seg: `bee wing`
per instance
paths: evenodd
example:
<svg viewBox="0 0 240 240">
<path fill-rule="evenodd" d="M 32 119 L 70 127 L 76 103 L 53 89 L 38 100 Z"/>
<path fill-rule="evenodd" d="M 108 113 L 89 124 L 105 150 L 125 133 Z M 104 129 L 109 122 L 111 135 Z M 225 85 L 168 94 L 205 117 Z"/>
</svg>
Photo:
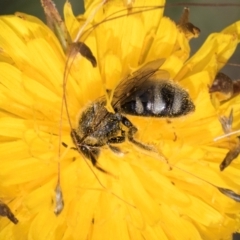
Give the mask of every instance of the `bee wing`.
<svg viewBox="0 0 240 240">
<path fill-rule="evenodd" d="M 145 91 L 145 85 L 148 84 L 148 80 L 153 76 L 156 77 L 160 77 L 161 75 L 161 79 L 169 79 L 169 74 L 168 72 L 163 70 L 159 70 L 159 69 L 165 61 L 165 59 L 157 59 L 146 64 L 141 68 L 129 76 L 122 80 L 116 88 L 113 95 L 112 104 L 113 108 L 115 109 L 123 103 L 130 97 L 135 97 L 135 95 Z M 95 131 L 101 127 L 101 121 L 107 117 L 110 113 L 103 107 L 104 108 L 100 108 L 95 112 L 93 124 L 92 125 Z M 97 101 L 100 105 L 100 101 L 103 106 L 106 104 L 106 97 L 102 97 L 97 100 Z"/>
<path fill-rule="evenodd" d="M 141 68 L 129 76 L 122 80 L 116 88 L 113 95 L 112 104 L 113 108 L 117 108 L 123 103 L 130 97 L 133 98 L 138 94 L 138 96 L 142 92 L 147 91 L 146 90 L 145 86 L 148 85 L 148 80 L 152 78 L 152 77 L 162 79 L 168 80 L 170 76 L 168 72 L 164 70 L 159 69 L 165 61 L 165 59 L 157 59 L 146 64 Z"/>
</svg>

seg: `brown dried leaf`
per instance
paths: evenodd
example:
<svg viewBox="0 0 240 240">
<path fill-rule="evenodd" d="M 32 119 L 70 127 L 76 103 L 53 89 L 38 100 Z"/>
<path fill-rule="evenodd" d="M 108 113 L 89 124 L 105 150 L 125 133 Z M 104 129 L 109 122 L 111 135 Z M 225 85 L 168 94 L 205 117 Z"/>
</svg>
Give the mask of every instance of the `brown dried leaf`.
<svg viewBox="0 0 240 240">
<path fill-rule="evenodd" d="M 189 8 L 187 8 L 185 7 L 180 19 L 178 26 L 179 30 L 184 33 L 187 39 L 190 40 L 192 38 L 196 38 L 198 37 L 200 33 L 200 29 L 189 22 Z"/>
</svg>

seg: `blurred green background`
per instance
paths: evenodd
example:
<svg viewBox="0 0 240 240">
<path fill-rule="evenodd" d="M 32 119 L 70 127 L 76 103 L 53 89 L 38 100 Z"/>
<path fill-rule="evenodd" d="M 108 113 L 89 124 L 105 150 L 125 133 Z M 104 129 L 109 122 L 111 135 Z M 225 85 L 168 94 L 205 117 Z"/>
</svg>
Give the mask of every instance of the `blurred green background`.
<svg viewBox="0 0 240 240">
<path fill-rule="evenodd" d="M 210 0 L 206 1 L 198 0 L 185 0 L 185 5 L 190 7 L 190 20 L 193 24 L 201 29 L 201 33 L 199 38 L 191 40 L 192 54 L 200 47 L 210 33 L 214 32 L 218 32 L 230 24 L 240 19 L 240 7 L 235 7 L 227 6 L 223 7 L 209 6 L 191 6 L 191 3 L 217 3 L 236 3 L 240 4 L 240 0 Z M 43 20 L 46 20 L 39 0 L 0 0 L 0 15 L 7 14 L 12 14 L 17 11 L 31 14 L 37 16 Z M 236 79 L 240 78 L 240 49 L 238 49 L 230 60 L 229 62 L 232 63 L 239 64 L 239 67 L 234 66 L 226 65 L 222 71 L 231 77 L 231 78 Z M 183 7 L 177 6 L 168 6 L 165 10 L 165 15 L 168 16 L 175 21 L 178 21 L 182 13 Z M 68 0 L 71 2 L 75 14 L 83 13 L 83 0 Z M 60 13 L 62 13 L 63 5 L 66 0 L 54 0 Z M 181 3 L 181 0 L 167 0 L 167 4 Z M 235 235 L 233 240 L 240 240 L 240 235 Z"/>
</svg>

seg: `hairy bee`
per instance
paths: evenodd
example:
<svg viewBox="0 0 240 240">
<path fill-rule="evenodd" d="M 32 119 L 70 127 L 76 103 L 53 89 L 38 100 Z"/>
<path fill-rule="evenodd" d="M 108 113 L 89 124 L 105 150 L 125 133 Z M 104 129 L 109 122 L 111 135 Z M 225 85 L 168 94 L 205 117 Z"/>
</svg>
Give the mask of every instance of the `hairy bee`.
<svg viewBox="0 0 240 240">
<path fill-rule="evenodd" d="M 97 162 L 100 152 L 101 147 L 106 145 L 114 152 L 121 155 L 121 151 L 118 147 L 111 145 L 124 142 L 126 139 L 139 147 L 150 151 L 152 147 L 138 141 L 133 137 L 137 129 L 124 114 L 135 115 L 146 117 L 165 117 L 169 118 L 180 117 L 194 111 L 195 107 L 187 91 L 172 81 L 167 79 L 162 79 L 162 76 L 168 72 L 159 69 L 165 59 L 159 59 L 151 62 L 145 65 L 131 75 L 121 81 L 114 91 L 111 104 L 115 112 L 109 112 L 105 107 L 107 98 L 103 97 L 94 102 L 83 111 L 80 115 L 77 128 L 71 130 L 71 136 L 75 145 L 77 150 L 90 160 L 94 166 L 102 172 L 107 172 L 99 166 Z M 127 127 L 127 132 L 123 131 L 123 126 Z"/>
</svg>

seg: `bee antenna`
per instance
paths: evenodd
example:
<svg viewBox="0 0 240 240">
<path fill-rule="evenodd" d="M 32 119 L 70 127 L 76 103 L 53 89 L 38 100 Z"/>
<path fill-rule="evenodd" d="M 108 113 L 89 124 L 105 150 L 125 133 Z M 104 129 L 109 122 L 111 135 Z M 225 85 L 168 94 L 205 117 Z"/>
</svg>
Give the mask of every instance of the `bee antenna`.
<svg viewBox="0 0 240 240">
<path fill-rule="evenodd" d="M 240 202 L 240 195 L 236 193 L 232 190 L 225 188 L 220 187 L 204 179 L 193 174 L 192 173 L 185 170 L 174 165 L 170 165 L 173 167 L 176 169 L 177 169 L 186 173 L 202 181 L 207 183 L 216 188 L 223 194 L 228 197 L 237 202 Z"/>
<path fill-rule="evenodd" d="M 215 142 L 228 137 L 234 135 L 240 134 L 240 130 L 235 130 L 237 131 L 233 131 L 229 133 L 227 133 L 223 135 L 219 136 L 215 138 L 214 137 L 214 142 Z"/>
<path fill-rule="evenodd" d="M 77 42 L 80 38 L 84 30 L 88 24 L 92 21 L 94 17 L 97 13 L 107 1 L 108 0 L 104 0 L 95 8 L 94 8 L 90 14 L 90 15 L 87 19 L 84 24 L 79 30 L 74 40 L 74 42 Z"/>
</svg>

